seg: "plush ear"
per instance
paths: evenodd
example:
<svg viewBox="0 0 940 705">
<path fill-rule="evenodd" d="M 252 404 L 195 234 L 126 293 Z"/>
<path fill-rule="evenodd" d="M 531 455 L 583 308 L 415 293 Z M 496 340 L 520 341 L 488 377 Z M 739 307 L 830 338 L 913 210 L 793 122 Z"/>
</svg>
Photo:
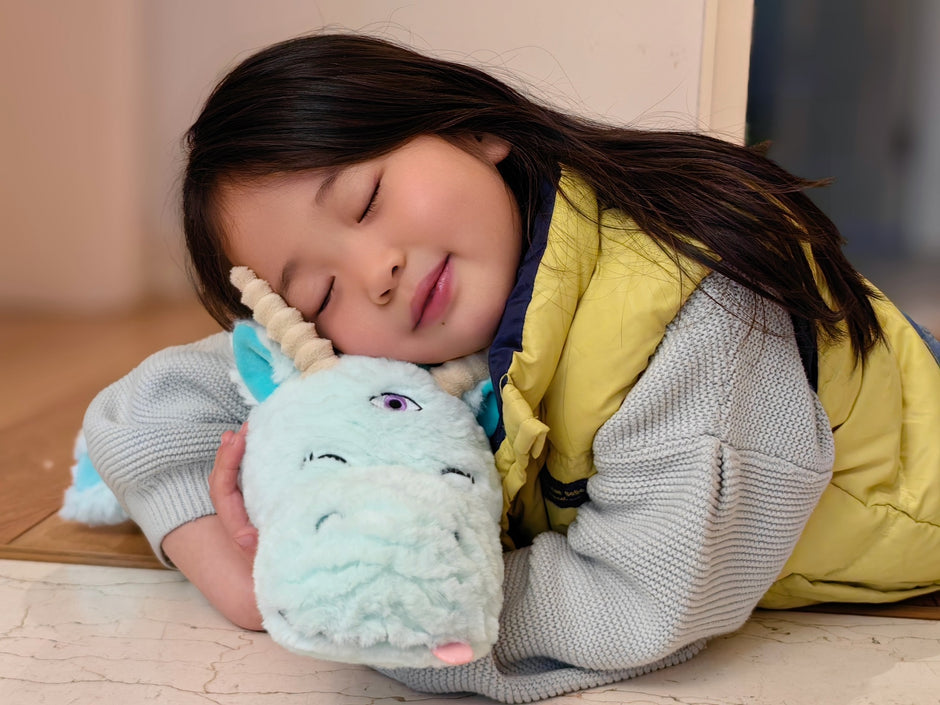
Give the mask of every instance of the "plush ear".
<svg viewBox="0 0 940 705">
<path fill-rule="evenodd" d="M 484 350 L 467 356 L 446 362 L 431 369 L 430 373 L 441 388 L 448 393 L 459 397 L 471 408 L 487 435 L 492 437 L 499 425 L 499 414 L 498 403 L 492 382 L 490 381 L 488 363 L 488 351 Z"/>
<path fill-rule="evenodd" d="M 492 437 L 499 425 L 499 412 L 497 399 L 491 379 L 484 379 L 473 388 L 462 395 L 462 400 L 469 405 L 476 417 L 477 421 L 483 428 L 488 437 Z"/>
<path fill-rule="evenodd" d="M 291 359 L 281 351 L 280 346 L 268 337 L 263 327 L 251 321 L 240 321 L 235 325 L 232 335 L 233 354 L 237 371 L 242 383 L 256 403 L 264 401 L 282 382 L 298 373 Z"/>
</svg>

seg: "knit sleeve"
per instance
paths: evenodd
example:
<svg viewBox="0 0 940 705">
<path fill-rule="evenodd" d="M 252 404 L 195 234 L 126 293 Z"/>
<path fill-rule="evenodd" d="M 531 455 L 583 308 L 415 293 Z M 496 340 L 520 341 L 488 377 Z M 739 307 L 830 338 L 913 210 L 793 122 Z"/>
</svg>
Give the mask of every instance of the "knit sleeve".
<svg viewBox="0 0 940 705">
<path fill-rule="evenodd" d="M 594 443 L 596 474 L 588 481 L 588 498 L 566 536 L 549 532 L 536 537 L 533 545 L 506 555 L 505 596 L 498 642 L 490 655 L 466 666 L 433 670 L 403 669 L 388 672 L 415 689 L 430 692 L 473 691 L 504 702 L 527 702 L 628 678 L 688 659 L 703 647 L 708 638 L 737 629 L 778 575 L 830 477 L 834 448 L 827 418 L 805 377 L 787 314 L 726 279 L 713 274 L 702 283 L 671 324 L 650 365 L 619 410 L 597 433 Z"/>
<path fill-rule="evenodd" d="M 141 527 L 157 557 L 170 565 L 161 548 L 162 540 L 170 531 L 199 517 L 215 513 L 209 494 L 207 481 L 221 435 L 225 430 L 238 428 L 248 415 L 248 409 L 228 375 L 233 367 L 229 334 L 220 333 L 193 344 L 166 349 L 148 358 L 130 373 L 98 394 L 86 412 L 83 428 L 91 462 L 133 520 Z"/>
</svg>

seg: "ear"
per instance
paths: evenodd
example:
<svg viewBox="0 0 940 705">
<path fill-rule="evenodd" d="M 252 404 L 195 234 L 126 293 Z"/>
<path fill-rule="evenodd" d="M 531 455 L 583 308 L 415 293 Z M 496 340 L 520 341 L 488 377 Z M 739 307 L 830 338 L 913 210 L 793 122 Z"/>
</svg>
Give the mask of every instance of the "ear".
<svg viewBox="0 0 940 705">
<path fill-rule="evenodd" d="M 484 158 L 495 166 L 508 156 L 511 150 L 511 146 L 509 142 L 502 138 L 488 133 L 478 133 L 473 136 Z"/>
<path fill-rule="evenodd" d="M 499 408 L 491 379 L 485 379 L 460 397 L 471 409 L 474 413 L 478 422 L 488 437 L 492 437 L 499 424 Z"/>
<path fill-rule="evenodd" d="M 262 327 L 250 321 L 241 321 L 235 325 L 232 335 L 233 354 L 237 370 L 245 386 L 257 402 L 262 402 L 284 381 L 297 373 L 292 360 L 282 352 L 279 345 L 269 338 Z"/>
</svg>

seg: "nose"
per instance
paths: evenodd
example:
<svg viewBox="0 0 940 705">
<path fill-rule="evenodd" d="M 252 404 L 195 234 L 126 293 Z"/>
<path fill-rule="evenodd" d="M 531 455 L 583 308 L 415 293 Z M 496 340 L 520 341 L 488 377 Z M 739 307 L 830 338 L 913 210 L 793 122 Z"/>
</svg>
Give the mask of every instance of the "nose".
<svg viewBox="0 0 940 705">
<path fill-rule="evenodd" d="M 390 302 L 399 283 L 405 262 L 405 255 L 401 249 L 393 247 L 383 247 L 376 250 L 368 263 L 363 264 L 369 269 L 363 273 L 366 279 L 365 283 L 369 297 L 373 302 L 382 305 Z"/>
</svg>

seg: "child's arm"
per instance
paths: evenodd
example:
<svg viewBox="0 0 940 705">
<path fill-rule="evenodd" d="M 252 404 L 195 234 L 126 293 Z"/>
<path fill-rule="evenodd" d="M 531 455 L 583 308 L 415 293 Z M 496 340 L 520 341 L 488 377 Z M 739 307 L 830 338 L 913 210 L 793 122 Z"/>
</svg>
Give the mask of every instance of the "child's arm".
<svg viewBox="0 0 940 705">
<path fill-rule="evenodd" d="M 261 617 L 255 602 L 252 575 L 252 564 L 241 549 L 234 543 L 217 515 L 208 515 L 186 523 L 169 533 L 163 542 L 163 550 L 167 556 L 219 612 L 237 626 L 252 630 L 263 630 Z"/>
<path fill-rule="evenodd" d="M 205 516 L 182 525 L 168 534 L 162 544 L 164 553 L 223 615 L 240 627 L 253 630 L 262 630 L 262 619 L 255 599 L 252 570 L 257 544 L 257 532 L 249 522 L 237 482 L 238 471 L 245 445 L 244 433 L 226 431 L 222 439 L 209 480 L 210 494 L 219 514 Z"/>
<path fill-rule="evenodd" d="M 594 445 L 596 473 L 588 482 L 590 501 L 582 506 L 566 537 L 556 533 L 540 534 L 531 546 L 506 555 L 505 597 L 498 642 L 490 656 L 465 666 L 431 670 L 397 669 L 388 674 L 423 692 L 473 691 L 504 702 L 525 702 L 627 678 L 685 660 L 702 648 L 706 639 L 738 628 L 778 575 L 830 476 L 834 450 L 827 417 L 806 381 L 787 315 L 773 305 L 764 306 L 751 327 L 754 304 L 751 293 L 715 274 L 705 280 L 674 321 L 650 365 L 619 410 L 597 434 Z"/>
<path fill-rule="evenodd" d="M 170 348 L 150 357 L 130 373 L 101 392 L 91 404 L 85 417 L 84 430 L 92 463 L 149 540 L 157 558 L 180 569 L 220 611 L 237 624 L 251 628 L 260 628 L 250 577 L 250 563 L 215 513 L 208 480 L 216 455 L 221 465 L 237 464 L 241 454 L 237 444 L 218 446 L 224 432 L 232 436 L 248 416 L 248 409 L 229 377 L 233 364 L 229 335 L 219 334 L 194 344 Z"/>
</svg>

